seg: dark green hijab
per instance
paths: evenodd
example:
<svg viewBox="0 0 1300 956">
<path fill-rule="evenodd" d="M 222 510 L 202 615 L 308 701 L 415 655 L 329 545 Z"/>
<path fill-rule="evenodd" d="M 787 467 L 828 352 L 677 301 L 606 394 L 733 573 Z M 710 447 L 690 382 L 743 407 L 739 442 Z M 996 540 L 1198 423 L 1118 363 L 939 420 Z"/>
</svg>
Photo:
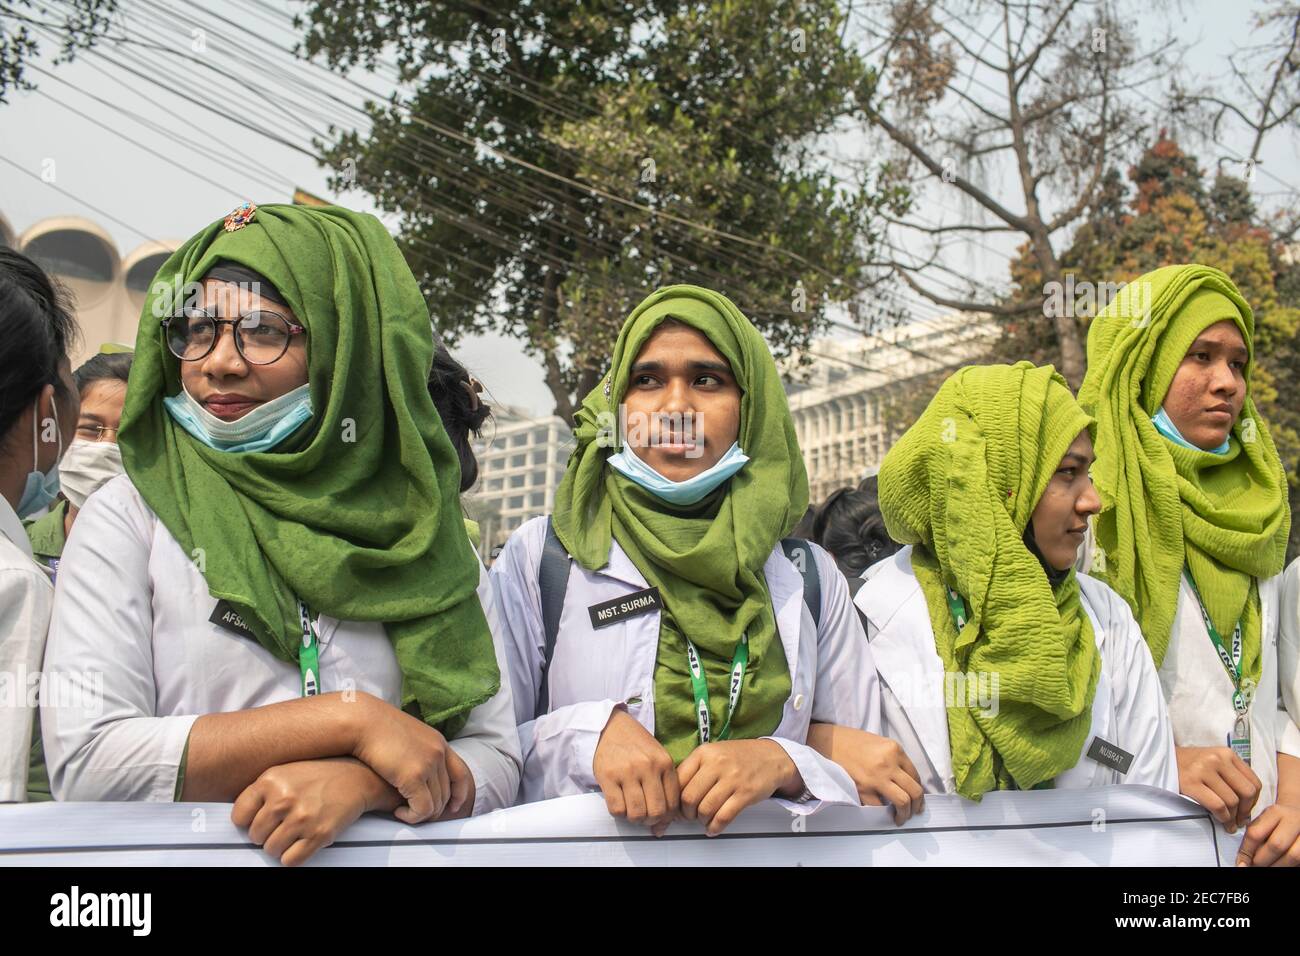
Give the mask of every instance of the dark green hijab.
<svg viewBox="0 0 1300 956">
<path fill-rule="evenodd" d="M 792 684 L 762 567 L 779 540 L 789 533 L 807 508 L 809 490 L 789 408 L 771 352 L 759 331 L 725 296 L 696 286 L 676 285 L 653 292 L 628 317 L 615 344 L 609 374 L 585 399 L 576 417 L 576 446 L 557 494 L 553 521 L 557 536 L 580 565 L 593 570 L 606 566 L 614 538 L 651 585 L 658 586 L 665 603 L 655 674 L 656 736 L 678 763 L 696 746 L 698 733 L 684 638 L 689 637 L 699 650 L 709 688 L 710 722 L 715 732 L 724 725 L 733 652 L 742 635 L 748 633 L 749 662 L 730 737 L 750 738 L 768 735 L 777 727 Z M 728 361 L 741 391 L 739 445 L 751 461 L 698 504 L 685 507 L 666 504 L 605 464 L 612 451 L 610 425 L 627 390 L 631 365 L 657 327 L 670 317 L 701 332 Z"/>
<path fill-rule="evenodd" d="M 296 663 L 301 634 L 296 600 L 339 620 L 383 622 L 403 674 L 402 706 L 416 703 L 424 720 L 454 733 L 470 709 L 494 696 L 500 684 L 492 640 L 476 591 L 480 568 L 466 535 L 458 503 L 459 464 L 427 389 L 433 346 L 430 318 L 420 290 L 392 237 L 375 217 L 337 207 L 271 205 L 258 207 L 251 222 L 230 232 L 219 219 L 190 239 L 163 264 L 144 307 L 119 437 L 124 465 L 141 496 L 203 572 L 212 597 L 232 602 L 269 652 Z M 180 392 L 179 362 L 166 347 L 159 324 L 184 284 L 199 281 L 219 259 L 234 262 L 266 275 L 308 330 L 309 380 L 314 418 L 270 452 L 220 452 L 194 439 L 166 413 L 161 399 Z"/>
</svg>

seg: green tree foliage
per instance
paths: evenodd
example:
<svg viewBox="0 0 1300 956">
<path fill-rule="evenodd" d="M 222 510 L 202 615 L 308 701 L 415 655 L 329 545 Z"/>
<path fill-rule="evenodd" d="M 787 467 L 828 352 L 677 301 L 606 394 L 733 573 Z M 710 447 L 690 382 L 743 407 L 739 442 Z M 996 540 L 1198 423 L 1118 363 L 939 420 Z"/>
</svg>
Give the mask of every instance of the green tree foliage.
<svg viewBox="0 0 1300 956">
<path fill-rule="evenodd" d="M 558 415 L 568 418 L 579 398 L 598 381 L 621 319 L 650 289 L 673 282 L 693 282 L 724 291 L 760 326 L 779 357 L 799 348 L 825 327 L 827 306 L 860 288 L 875 245 L 875 212 L 900 193 L 878 194 L 864 177 L 846 186 L 824 162 L 817 145 L 833 133 L 873 81 L 869 68 L 842 42 L 843 13 L 833 0 L 714 0 L 710 2 L 547 0 L 495 5 L 370 0 L 356 4 L 310 3 L 302 18 L 306 52 L 340 66 L 365 65 L 395 53 L 411 94 L 370 106 L 374 126 L 367 133 L 343 131 L 324 150 L 337 170 L 334 188 L 360 187 L 384 210 L 400 215 L 400 241 L 446 338 L 492 329 L 518 338 L 543 363 Z"/>
<path fill-rule="evenodd" d="M 28 78 L 26 66 L 40 54 L 38 31 L 45 28 L 55 31 L 63 38 L 56 62 L 65 62 L 73 59 L 77 50 L 88 48 L 109 30 L 112 16 L 118 11 L 118 0 L 68 0 L 57 13 L 48 13 L 33 0 L 11 0 L 0 8 L 0 104 L 6 103 L 9 92 L 15 89 L 30 89 L 34 86 Z"/>
</svg>

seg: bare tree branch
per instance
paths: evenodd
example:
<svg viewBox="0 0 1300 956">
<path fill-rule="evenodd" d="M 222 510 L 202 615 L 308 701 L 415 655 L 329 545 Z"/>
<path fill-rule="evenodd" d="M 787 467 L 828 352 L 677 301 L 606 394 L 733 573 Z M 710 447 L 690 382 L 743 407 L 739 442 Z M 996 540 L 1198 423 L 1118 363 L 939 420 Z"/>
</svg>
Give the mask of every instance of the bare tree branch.
<svg viewBox="0 0 1300 956">
<path fill-rule="evenodd" d="M 1023 75 L 1014 82 L 1013 95 L 1018 94 L 1023 84 L 1033 72 L 1035 66 L 1043 51 L 1050 46 L 1057 32 L 1067 19 L 1077 4 L 1077 0 L 1071 0 L 1062 9 L 1059 15 L 1046 32 L 1043 38 L 1026 60 L 1018 64 L 1013 61 L 1011 65 L 1012 74 L 1023 70 Z"/>
<path fill-rule="evenodd" d="M 941 164 L 932 157 L 908 134 L 885 118 L 870 105 L 864 107 L 864 111 L 871 121 L 879 126 L 897 143 L 902 146 L 933 174 L 943 179 L 945 171 Z M 1025 219 L 1005 208 L 990 195 L 961 177 L 955 177 L 950 183 L 964 192 L 994 215 L 1016 229 L 1021 231 L 1027 227 Z"/>
<path fill-rule="evenodd" d="M 980 232 L 984 233 L 1001 232 L 1016 232 L 1020 230 L 1004 225 L 970 224 L 964 224 L 948 226 L 930 227 L 885 215 L 885 220 L 891 224 L 933 235 L 955 232 Z"/>
<path fill-rule="evenodd" d="M 935 304 L 963 312 L 983 312 L 997 316 L 1017 316 L 1041 310 L 1043 302 L 1039 299 L 1008 304 L 956 299 L 940 295 L 923 286 L 912 277 L 907 269 L 900 266 L 896 274 L 913 290 Z"/>
</svg>

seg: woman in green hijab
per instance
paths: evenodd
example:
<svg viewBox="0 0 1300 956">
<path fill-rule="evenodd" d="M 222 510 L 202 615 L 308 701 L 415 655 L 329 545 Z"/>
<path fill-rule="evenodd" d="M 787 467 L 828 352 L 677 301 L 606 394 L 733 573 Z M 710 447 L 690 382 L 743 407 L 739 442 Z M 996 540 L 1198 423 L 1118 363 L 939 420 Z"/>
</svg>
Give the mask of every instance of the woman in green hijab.
<svg viewBox="0 0 1300 956">
<path fill-rule="evenodd" d="M 843 579 L 829 555 L 806 542 L 788 559 L 781 543 L 807 508 L 808 485 L 788 406 L 770 350 L 755 327 L 721 294 L 684 284 L 655 291 L 631 313 L 617 339 L 606 378 L 586 398 L 576 417 L 576 442 L 550 518 L 533 519 L 511 537 L 491 573 L 503 620 L 524 761 L 523 795 L 528 801 L 600 789 L 612 814 L 663 831 L 678 813 L 720 833 L 744 807 L 776 794 L 798 812 L 809 812 L 823 802 L 860 802 L 844 769 L 804 745 L 810 720 L 831 721 L 873 733 L 878 729 L 875 672 Z M 906 809 L 913 796 L 901 788 L 889 794 Z"/>
<path fill-rule="evenodd" d="M 93 681 L 93 710 L 43 701 L 41 725 L 56 799 L 234 801 L 233 819 L 284 863 L 300 863 L 366 810 L 388 810 L 407 823 L 507 806 L 517 790 L 519 760 L 489 585 L 467 539 L 458 506 L 459 466 L 427 389 L 433 346 L 430 318 L 416 282 L 379 220 L 337 207 L 245 206 L 191 238 L 163 265 L 144 308 L 119 439 L 126 475 L 109 482 L 89 500 L 66 551 L 45 662 L 47 677 L 75 689 Z"/>
<path fill-rule="evenodd" d="M 993 789 L 1081 788 L 1128 782 L 1173 789 L 1176 785 L 1171 731 L 1152 665 L 1133 616 L 1115 592 L 1071 568 L 1089 516 L 1100 506 L 1087 474 L 1092 457 L 1091 422 L 1054 369 L 1023 363 L 962 368 L 945 382 L 922 415 L 887 454 L 879 471 L 879 505 L 891 538 L 908 546 L 884 561 L 855 595 L 855 604 L 866 615 L 872 652 L 884 686 L 884 733 L 903 744 L 928 792 L 957 793 L 975 801 Z"/>
<path fill-rule="evenodd" d="M 1232 833 L 1248 822 L 1254 808 L 1264 808 L 1247 830 L 1238 861 L 1244 863 L 1300 862 L 1300 678 L 1293 655 L 1278 655 L 1280 581 L 1290 523 L 1285 474 L 1267 428 L 1250 396 L 1254 359 L 1254 322 L 1250 307 L 1225 273 L 1201 265 L 1178 265 L 1155 270 L 1128 284 L 1091 325 L 1088 341 L 1089 366 L 1079 401 L 1097 420 L 1095 479 L 1103 504 L 1082 564 L 1111 584 L 1133 608 L 1156 664 L 1175 730 L 1181 791 L 1209 809 Z"/>
</svg>

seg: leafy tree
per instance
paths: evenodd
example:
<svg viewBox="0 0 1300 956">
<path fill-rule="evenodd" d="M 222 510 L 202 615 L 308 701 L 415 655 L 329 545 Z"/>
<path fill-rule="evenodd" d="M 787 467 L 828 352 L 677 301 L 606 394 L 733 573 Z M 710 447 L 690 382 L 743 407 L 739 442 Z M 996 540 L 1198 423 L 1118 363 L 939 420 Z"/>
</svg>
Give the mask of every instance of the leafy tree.
<svg viewBox="0 0 1300 956">
<path fill-rule="evenodd" d="M 118 0 L 66 0 L 57 17 L 51 18 L 32 0 L 10 0 L 0 11 L 0 104 L 6 103 L 8 93 L 14 89 L 33 89 L 33 85 L 27 76 L 26 67 L 41 52 L 35 29 L 45 27 L 63 35 L 60 53 L 54 62 L 65 62 L 73 59 L 77 50 L 88 48 L 109 31 L 112 16 L 118 11 Z"/>
<path fill-rule="evenodd" d="M 392 53 L 411 96 L 371 105 L 372 130 L 342 132 L 324 150 L 338 172 L 333 188 L 358 187 L 400 218 L 400 242 L 447 338 L 492 329 L 518 338 L 542 362 L 557 414 L 569 419 L 578 399 L 599 380 L 617 328 L 636 302 L 658 285 L 691 281 L 724 292 L 762 329 L 779 357 L 805 345 L 826 326 L 828 306 L 860 291 L 877 239 L 872 227 L 881 204 L 900 201 L 905 191 L 877 192 L 866 175 L 847 186 L 821 161 L 816 143 L 835 129 L 873 78 L 869 68 L 842 42 L 843 12 L 834 0 L 650 0 L 635 4 L 606 0 L 536 0 L 506 5 L 368 0 L 356 4 L 310 3 L 302 17 L 305 52 L 339 66 L 371 65 Z"/>
</svg>

